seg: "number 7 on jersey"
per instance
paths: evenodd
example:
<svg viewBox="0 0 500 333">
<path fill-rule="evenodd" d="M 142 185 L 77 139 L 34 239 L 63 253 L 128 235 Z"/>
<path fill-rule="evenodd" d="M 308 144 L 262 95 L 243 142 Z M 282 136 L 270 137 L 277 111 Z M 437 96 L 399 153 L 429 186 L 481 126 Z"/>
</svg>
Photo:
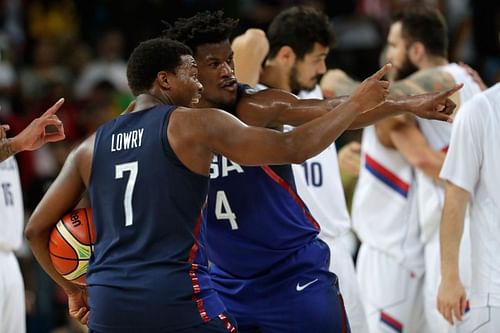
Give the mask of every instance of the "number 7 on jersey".
<svg viewBox="0 0 500 333">
<path fill-rule="evenodd" d="M 129 176 L 125 191 L 124 200 L 125 222 L 125 226 L 131 226 L 133 223 L 133 214 L 132 201 L 133 193 L 137 177 L 138 169 L 138 161 L 126 163 L 115 165 L 115 179 L 120 179 L 124 177 L 124 172 L 129 171 Z"/>
</svg>

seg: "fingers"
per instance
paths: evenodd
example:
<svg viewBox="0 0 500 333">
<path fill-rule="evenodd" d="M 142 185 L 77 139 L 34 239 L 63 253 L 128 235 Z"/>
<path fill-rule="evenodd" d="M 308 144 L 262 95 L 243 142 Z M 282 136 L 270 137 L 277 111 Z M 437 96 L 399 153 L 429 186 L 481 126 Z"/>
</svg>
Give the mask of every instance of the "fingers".
<svg viewBox="0 0 500 333">
<path fill-rule="evenodd" d="M 71 317 L 72 317 L 77 320 L 83 324 L 86 324 L 88 320 L 89 314 L 88 308 L 86 307 L 80 307 L 77 312 L 71 311 L 69 312 Z"/>
<path fill-rule="evenodd" d="M 65 98 L 60 98 L 56 103 L 45 112 L 42 116 L 47 116 L 54 115 L 60 108 L 63 104 L 65 100 L 63 99 Z"/>
<path fill-rule="evenodd" d="M 382 79 L 387 72 L 392 66 L 392 64 L 388 63 L 383 66 L 375 73 L 371 76 L 371 78 L 378 80 Z"/>
<path fill-rule="evenodd" d="M 447 98 L 452 95 L 463 87 L 464 84 L 462 83 L 458 84 L 457 84 L 453 87 L 440 93 L 438 96 Z"/>
<path fill-rule="evenodd" d="M 7 136 L 6 131 L 7 131 L 11 128 L 8 125 L 4 124 L 5 125 L 0 125 L 0 140 L 5 139 Z"/>
<path fill-rule="evenodd" d="M 461 307 L 463 302 L 461 301 L 459 301 L 454 304 L 452 309 L 454 317 L 456 320 L 461 321 L 462 319 L 462 314 Z"/>
<path fill-rule="evenodd" d="M 85 315 L 84 315 L 80 321 L 80 323 L 85 324 L 83 325 L 87 325 L 90 313 L 90 311 L 87 311 Z"/>
</svg>

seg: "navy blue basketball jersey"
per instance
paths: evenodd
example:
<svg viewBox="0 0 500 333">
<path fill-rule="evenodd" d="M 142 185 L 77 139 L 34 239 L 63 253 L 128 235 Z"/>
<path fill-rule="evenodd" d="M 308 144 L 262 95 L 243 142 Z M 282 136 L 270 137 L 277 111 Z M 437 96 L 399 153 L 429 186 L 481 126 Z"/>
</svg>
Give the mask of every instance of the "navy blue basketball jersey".
<svg viewBox="0 0 500 333">
<path fill-rule="evenodd" d="M 291 166 L 287 165 L 281 166 L 243 167 L 222 156 L 215 156 L 211 166 L 208 202 L 204 216 L 207 222 L 203 230 L 204 241 L 207 245 L 210 262 L 218 269 L 238 278 L 247 279 L 268 273 L 277 264 L 285 260 L 311 242 L 315 241 L 319 232 L 319 226 L 309 213 L 307 208 L 296 193 Z M 240 92 L 247 87 L 239 85 Z M 300 267 L 300 259 L 294 262 Z M 329 258 L 329 252 L 324 256 Z"/>
<path fill-rule="evenodd" d="M 120 116 L 100 127 L 96 134 L 89 190 L 96 233 L 96 241 L 87 276 L 91 314 L 89 327 L 100 332 L 159 332 L 187 327 L 209 321 L 225 310 L 217 294 L 213 291 L 207 268 L 207 259 L 203 249 L 198 245 L 202 209 L 206 201 L 208 178 L 191 172 L 180 162 L 171 148 L 165 135 L 169 117 L 176 107 L 163 105 L 137 112 Z"/>
</svg>

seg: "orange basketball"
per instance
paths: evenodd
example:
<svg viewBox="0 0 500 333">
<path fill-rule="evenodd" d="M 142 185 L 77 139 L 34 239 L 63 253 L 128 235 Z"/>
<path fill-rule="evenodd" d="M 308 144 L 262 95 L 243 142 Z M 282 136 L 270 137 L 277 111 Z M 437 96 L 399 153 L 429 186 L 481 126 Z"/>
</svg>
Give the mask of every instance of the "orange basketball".
<svg viewBox="0 0 500 333">
<path fill-rule="evenodd" d="M 85 278 L 89 259 L 93 250 L 93 245 L 95 241 L 95 233 L 92 218 L 92 213 L 90 208 L 81 208 L 63 216 L 51 232 L 49 244 L 49 251 L 52 262 L 56 270 L 66 279 L 78 284 L 85 284 Z"/>
</svg>

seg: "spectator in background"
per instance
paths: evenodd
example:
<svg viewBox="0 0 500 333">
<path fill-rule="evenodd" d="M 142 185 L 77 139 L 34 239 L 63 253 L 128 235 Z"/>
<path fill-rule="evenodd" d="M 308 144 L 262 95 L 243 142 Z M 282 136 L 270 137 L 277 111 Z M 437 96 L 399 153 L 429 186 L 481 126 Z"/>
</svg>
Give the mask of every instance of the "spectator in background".
<svg viewBox="0 0 500 333">
<path fill-rule="evenodd" d="M 89 63 L 85 66 L 75 84 L 75 94 L 77 98 L 83 99 L 90 98 L 93 90 L 98 83 L 104 80 L 109 81 L 120 93 L 131 94 L 127 84 L 126 71 L 126 65 L 124 53 L 124 38 L 120 31 L 116 30 L 109 30 L 102 34 L 97 44 L 97 58 Z"/>
</svg>

